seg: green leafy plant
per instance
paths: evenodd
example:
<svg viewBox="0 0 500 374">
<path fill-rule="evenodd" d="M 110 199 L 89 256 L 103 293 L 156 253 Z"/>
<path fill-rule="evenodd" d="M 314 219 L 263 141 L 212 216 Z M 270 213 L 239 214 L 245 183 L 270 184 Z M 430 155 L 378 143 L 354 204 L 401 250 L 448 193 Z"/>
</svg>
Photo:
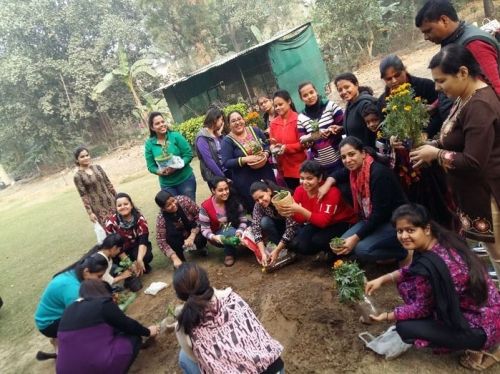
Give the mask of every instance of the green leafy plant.
<svg viewBox="0 0 500 374">
<path fill-rule="evenodd" d="M 341 260 L 337 260 L 333 266 L 333 277 L 335 282 L 335 286 L 341 303 L 360 302 L 364 297 L 364 288 L 365 280 L 364 271 L 360 269 L 358 264 L 355 262 L 345 262 Z"/>
<path fill-rule="evenodd" d="M 183 135 L 191 145 L 193 145 L 197 134 L 203 126 L 203 123 L 205 116 L 199 116 L 187 120 L 175 126 L 174 129 Z"/>
<path fill-rule="evenodd" d="M 345 243 L 345 239 L 339 237 L 335 237 L 331 239 L 330 244 L 331 247 L 342 247 Z"/>
<path fill-rule="evenodd" d="M 311 120 L 310 124 L 311 130 L 311 132 L 318 132 L 320 127 L 319 126 L 319 121 L 317 120 Z"/>
<path fill-rule="evenodd" d="M 223 108 L 224 115 L 227 116 L 229 113 L 233 111 L 237 111 L 241 113 L 243 117 L 246 117 L 248 114 L 248 107 L 246 103 L 240 102 L 238 103 L 229 105 Z"/>
<path fill-rule="evenodd" d="M 384 109 L 387 114 L 382 126 L 382 134 L 388 138 L 395 136 L 401 141 L 410 143 L 410 147 L 418 146 L 422 141 L 421 134 L 424 128 L 428 124 L 429 114 L 421 97 L 416 97 L 409 83 L 405 83 L 391 91 L 390 95 L 386 98 L 386 108 Z"/>
<path fill-rule="evenodd" d="M 116 269 L 117 273 L 121 273 L 129 269 L 133 266 L 133 262 L 127 255 L 126 257 L 122 258 L 119 263 L 119 267 Z"/>
<path fill-rule="evenodd" d="M 274 196 L 275 197 L 275 201 L 279 201 L 287 197 L 290 193 L 289 191 L 285 190 L 278 190 Z"/>
<path fill-rule="evenodd" d="M 245 148 L 249 154 L 253 155 L 257 155 L 261 153 L 263 150 L 262 144 L 258 141 L 251 141 L 245 144 Z"/>
</svg>

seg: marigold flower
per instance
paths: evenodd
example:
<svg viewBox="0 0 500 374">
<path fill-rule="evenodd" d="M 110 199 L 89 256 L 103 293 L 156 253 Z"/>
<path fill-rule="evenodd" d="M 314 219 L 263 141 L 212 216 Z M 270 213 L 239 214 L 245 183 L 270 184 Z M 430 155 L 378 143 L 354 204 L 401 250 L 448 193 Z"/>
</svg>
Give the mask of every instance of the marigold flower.
<svg viewBox="0 0 500 374">
<path fill-rule="evenodd" d="M 415 97 L 414 101 L 417 102 L 421 102 L 421 97 L 417 96 L 418 97 Z"/>
<path fill-rule="evenodd" d="M 340 260 L 335 261 L 334 264 L 334 269 L 337 269 L 341 267 L 344 263 L 343 261 L 339 259 Z"/>
<path fill-rule="evenodd" d="M 397 110 L 398 106 L 397 108 L 397 105 L 393 105 L 391 109 L 394 111 Z"/>
<path fill-rule="evenodd" d="M 410 105 L 406 105 L 405 107 L 404 105 L 404 110 L 408 112 L 411 111 L 412 107 Z"/>
</svg>

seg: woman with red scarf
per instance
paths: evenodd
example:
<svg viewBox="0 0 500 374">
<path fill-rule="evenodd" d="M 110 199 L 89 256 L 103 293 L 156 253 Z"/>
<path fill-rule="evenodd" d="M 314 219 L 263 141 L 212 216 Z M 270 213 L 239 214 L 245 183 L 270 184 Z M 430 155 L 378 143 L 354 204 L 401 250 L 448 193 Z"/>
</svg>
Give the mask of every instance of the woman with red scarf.
<svg viewBox="0 0 500 374">
<path fill-rule="evenodd" d="M 358 215 L 360 221 L 345 232 L 342 236 L 345 241 L 344 249 L 336 254 L 346 255 L 354 251 L 355 256 L 362 262 L 374 262 L 392 260 L 402 260 L 407 256 L 407 252 L 401 246 L 397 239 L 396 232 L 391 223 L 391 214 L 398 207 L 406 202 L 406 198 L 399 183 L 396 179 L 392 170 L 380 163 L 369 153 L 364 148 L 360 139 L 349 135 L 340 143 L 339 147 L 342 161 L 346 169 L 334 172 L 331 177 L 337 184 L 348 177 L 351 189 L 354 210 Z"/>
</svg>

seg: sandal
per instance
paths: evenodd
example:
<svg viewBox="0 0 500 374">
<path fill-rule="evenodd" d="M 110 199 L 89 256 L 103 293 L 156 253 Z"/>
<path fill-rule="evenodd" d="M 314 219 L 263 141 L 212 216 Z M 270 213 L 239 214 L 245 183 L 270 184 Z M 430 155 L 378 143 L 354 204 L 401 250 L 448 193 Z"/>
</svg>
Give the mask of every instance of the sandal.
<svg viewBox="0 0 500 374">
<path fill-rule="evenodd" d="M 234 265 L 235 260 L 233 256 L 226 256 L 224 260 L 224 264 L 226 267 L 230 267 Z"/>
<path fill-rule="evenodd" d="M 482 371 L 487 369 L 500 361 L 500 347 L 497 347 L 492 353 L 485 351 L 480 351 L 466 350 L 465 353 L 461 356 L 459 361 L 462 366 L 466 368 L 478 371 Z"/>
</svg>

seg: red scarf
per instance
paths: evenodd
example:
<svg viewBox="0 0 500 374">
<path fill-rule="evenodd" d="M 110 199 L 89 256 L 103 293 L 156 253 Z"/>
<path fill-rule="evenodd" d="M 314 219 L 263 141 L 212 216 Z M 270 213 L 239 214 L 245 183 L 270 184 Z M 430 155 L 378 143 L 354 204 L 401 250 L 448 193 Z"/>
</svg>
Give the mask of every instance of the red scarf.
<svg viewBox="0 0 500 374">
<path fill-rule="evenodd" d="M 360 169 L 350 172 L 350 183 L 353 199 L 353 207 L 356 214 L 361 214 L 364 219 L 366 219 L 371 215 L 372 207 L 370 189 L 370 174 L 371 166 L 374 161 L 373 157 L 367 153 Z"/>
</svg>

